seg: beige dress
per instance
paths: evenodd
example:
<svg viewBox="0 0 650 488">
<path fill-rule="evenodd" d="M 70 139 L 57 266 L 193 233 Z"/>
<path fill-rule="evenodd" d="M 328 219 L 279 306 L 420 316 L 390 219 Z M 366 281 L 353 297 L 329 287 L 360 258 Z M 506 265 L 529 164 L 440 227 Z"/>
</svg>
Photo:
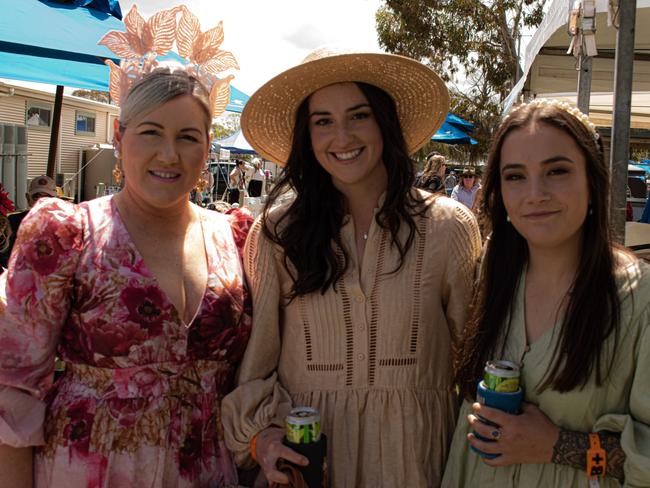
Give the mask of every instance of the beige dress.
<svg viewBox="0 0 650 488">
<path fill-rule="evenodd" d="M 249 463 L 249 443 L 254 434 L 270 425 L 281 425 L 291 407 L 307 405 L 320 409 L 323 431 L 329 439 L 328 457 L 332 487 L 428 487 L 439 486 L 459 406 L 452 382 L 452 349 L 464 324 L 470 298 L 475 263 L 480 251 L 480 236 L 474 216 L 464 206 L 445 197 L 430 197 L 431 207 L 416 222 L 419 232 L 401 270 L 391 274 L 398 262 L 398 253 L 390 244 L 389 233 L 372 222 L 362 264 L 358 265 L 352 219 L 346 216 L 341 236 L 350 256 L 350 266 L 336 290 L 302 296 L 290 302 L 283 298 L 293 284 L 284 266 L 281 251 L 262 234 L 259 220 L 253 227 L 246 245 L 245 268 L 252 289 L 254 317 L 251 339 L 241 367 L 238 388 L 224 399 L 223 414 L 226 442 L 240 464 Z"/>
</svg>

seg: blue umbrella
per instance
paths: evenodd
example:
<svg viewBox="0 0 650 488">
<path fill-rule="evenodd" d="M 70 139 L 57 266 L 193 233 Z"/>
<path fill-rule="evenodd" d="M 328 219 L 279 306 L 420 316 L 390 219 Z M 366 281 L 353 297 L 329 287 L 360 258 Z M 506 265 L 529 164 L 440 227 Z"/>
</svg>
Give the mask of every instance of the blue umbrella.
<svg viewBox="0 0 650 488">
<path fill-rule="evenodd" d="M 447 121 L 445 121 L 435 135 L 430 139 L 435 142 L 439 142 L 449 144 L 469 144 L 476 145 L 477 141 L 467 134 Z"/>
<path fill-rule="evenodd" d="M 74 5 L 42 0 L 38 1 L 30 0 L 19 1 L 11 0 L 0 0 L 0 11 L 4 13 L 0 18 L 0 78 L 14 79 L 96 90 L 108 91 L 109 69 L 104 63 L 104 59 L 110 59 L 119 64 L 113 52 L 97 42 L 110 30 L 125 31 L 124 23 L 109 14 L 90 8 L 78 8 Z M 226 110 L 240 113 L 249 97 L 235 87 L 231 85 L 231 98 Z M 174 52 L 161 59 L 182 60 Z M 117 4 L 114 0 L 94 0 L 92 4 L 111 2 Z M 91 3 L 87 0 L 75 0 L 76 3 Z"/>
<path fill-rule="evenodd" d="M 455 127 L 467 132 L 471 132 L 474 128 L 474 124 L 465 120 L 458 116 L 452 113 L 449 113 L 444 121 Z"/>
</svg>

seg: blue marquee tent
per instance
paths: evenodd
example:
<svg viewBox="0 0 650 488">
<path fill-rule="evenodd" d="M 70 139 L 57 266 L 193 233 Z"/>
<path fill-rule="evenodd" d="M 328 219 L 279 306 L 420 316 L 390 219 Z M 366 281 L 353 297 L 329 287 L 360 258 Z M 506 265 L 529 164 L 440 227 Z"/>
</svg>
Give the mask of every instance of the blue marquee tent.
<svg viewBox="0 0 650 488">
<path fill-rule="evenodd" d="M 228 150 L 236 154 L 255 154 L 255 151 L 244 137 L 240 129 L 237 132 L 223 139 L 213 142 L 212 147 L 213 152 L 217 152 L 220 148 Z"/>
</svg>

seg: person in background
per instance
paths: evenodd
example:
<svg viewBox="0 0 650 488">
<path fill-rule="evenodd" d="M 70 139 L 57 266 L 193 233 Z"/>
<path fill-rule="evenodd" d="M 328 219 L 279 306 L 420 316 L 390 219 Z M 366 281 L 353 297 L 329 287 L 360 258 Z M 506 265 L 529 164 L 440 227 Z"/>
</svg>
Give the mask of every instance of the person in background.
<svg viewBox="0 0 650 488">
<path fill-rule="evenodd" d="M 229 173 L 229 181 L 230 187 L 228 190 L 227 202 L 231 204 L 237 203 L 241 205 L 243 196 L 242 194 L 246 189 L 246 166 L 244 160 L 237 159 L 235 162 L 235 168 Z"/>
<path fill-rule="evenodd" d="M 447 196 L 451 196 L 452 192 L 454 188 L 457 184 L 457 179 L 455 175 L 455 171 L 451 170 L 444 180 L 445 191 L 446 191 Z"/>
<path fill-rule="evenodd" d="M 477 194 L 480 188 L 475 171 L 470 168 L 465 168 L 460 177 L 460 181 L 453 189 L 451 196 L 451 198 L 463 204 L 468 208 L 474 210 L 477 199 Z"/>
<path fill-rule="evenodd" d="M 114 127 L 114 143 L 126 186 L 117 194 L 77 204 L 50 198 L 40 200 L 21 224 L 9 268 L 0 281 L 0 481 L 11 487 L 32 487 L 50 487 L 216 487 L 237 485 L 238 477 L 232 458 L 223 441 L 220 400 L 231 387 L 251 329 L 250 310 L 240 254 L 251 219 L 241 212 L 227 216 L 193 205 L 188 198 L 207 161 L 213 108 L 206 86 L 183 69 L 158 68 L 135 81 L 121 105 L 120 116 Z M 65 361 L 63 376 L 51 384 L 55 355 Z"/>
<path fill-rule="evenodd" d="M 415 187 L 434 193 L 445 193 L 443 180 L 446 169 L 446 158 L 438 153 L 431 153 L 428 157 L 423 172 L 416 178 Z"/>
<path fill-rule="evenodd" d="M 1 182 L 0 184 L 0 253 L 4 253 L 9 249 L 11 240 L 13 233 L 10 223 L 7 217 L 8 213 L 14 210 L 14 205 L 4 188 Z M 0 269 L 0 273 L 2 273 L 6 267 L 6 263 L 4 260 Z"/>
<path fill-rule="evenodd" d="M 245 137 L 260 155 L 285 167 L 246 243 L 245 267 L 255 309 L 252 336 L 239 373 L 239 387 L 223 401 L 223 419 L 227 442 L 241 465 L 251 466 L 256 458 L 268 482 L 286 483 L 288 478 L 275 467 L 280 458 L 303 465 L 307 460 L 282 444 L 285 416 L 295 406 L 311 406 L 320 411 L 322 431 L 327 435 L 331 486 L 359 488 L 385 486 L 429 487 L 439 485 L 457 410 L 457 399 L 452 380 L 452 350 L 464 324 L 481 240 L 475 218 L 462 204 L 413 188 L 414 168 L 409 156 L 430 140 L 448 113 L 448 92 L 443 82 L 431 69 L 412 59 L 388 54 L 342 53 L 321 49 L 310 54 L 303 63 L 279 75 L 260 88 L 245 105 L 241 121 Z M 295 197 L 278 203 L 289 188 Z M 428 96 L 412 98 L 411 93 L 424 93 Z"/>
<path fill-rule="evenodd" d="M 265 174 L 262 168 L 262 161 L 258 158 L 254 158 L 252 161 L 252 173 L 249 180 L 248 189 L 248 195 L 251 197 L 259 197 L 262 195 L 262 191 L 264 187 L 265 179 Z"/>
<path fill-rule="evenodd" d="M 488 156 L 482 213 L 491 230 L 481 268 L 480 280 L 462 346 L 457 357 L 457 382 L 466 401 L 461 410 L 442 486 L 446 488 L 587 487 L 650 487 L 650 266 L 613 242 L 609 220 L 610 176 L 596 129 L 587 116 L 565 102 L 538 100 L 515 108 L 498 128 Z M 487 361 L 504 359 L 519 364 L 524 398 L 521 415 L 511 415 L 475 402 L 477 386 Z M 470 450 L 470 446 L 499 457 L 485 459 Z M 494 442 L 481 441 L 477 435 Z"/>
<path fill-rule="evenodd" d="M 27 191 L 25 195 L 28 204 L 28 208 L 20 211 L 8 214 L 7 218 L 10 225 L 11 233 L 9 238 L 8 245 L 5 250 L 0 252 L 0 265 L 5 268 L 8 266 L 9 259 L 15 242 L 19 227 L 21 223 L 30 210 L 36 203 L 39 199 L 47 197 L 58 197 L 55 181 L 50 177 L 46 175 L 40 175 L 30 181 Z"/>
</svg>

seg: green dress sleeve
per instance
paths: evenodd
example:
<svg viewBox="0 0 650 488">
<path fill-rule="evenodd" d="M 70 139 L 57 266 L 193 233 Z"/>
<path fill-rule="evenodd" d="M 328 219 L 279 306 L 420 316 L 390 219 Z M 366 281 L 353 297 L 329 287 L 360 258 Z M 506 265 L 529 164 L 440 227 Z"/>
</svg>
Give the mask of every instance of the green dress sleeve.
<svg viewBox="0 0 650 488">
<path fill-rule="evenodd" d="M 621 432 L 621 445 L 626 455 L 626 460 L 624 465 L 625 479 L 624 487 L 650 487 L 650 306 L 647 295 L 635 297 L 644 301 L 645 308 L 635 321 L 634 327 L 640 331 L 637 337 L 634 350 L 629 352 L 634 356 L 635 368 L 629 394 L 628 410 L 624 412 L 609 413 L 598 418 L 594 426 L 594 431 L 602 431 Z M 613 376 L 612 381 L 616 381 L 616 373 L 612 372 Z"/>
</svg>

